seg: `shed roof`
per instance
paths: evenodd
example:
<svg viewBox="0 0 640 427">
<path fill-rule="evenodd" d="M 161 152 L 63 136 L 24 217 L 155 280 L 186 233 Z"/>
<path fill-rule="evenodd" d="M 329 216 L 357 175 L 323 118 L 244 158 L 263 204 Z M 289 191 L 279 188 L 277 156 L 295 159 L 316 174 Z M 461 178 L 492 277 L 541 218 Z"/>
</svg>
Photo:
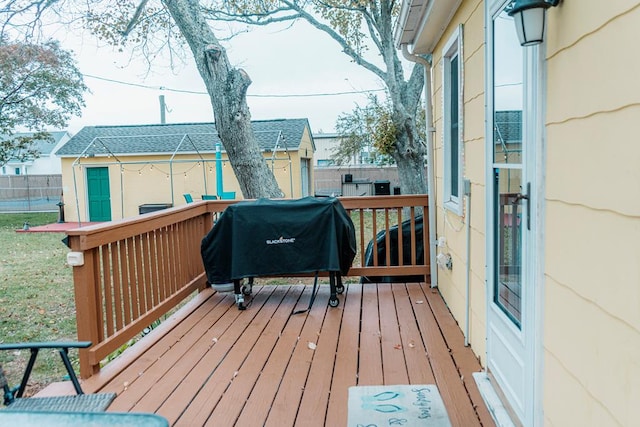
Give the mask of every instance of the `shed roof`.
<svg viewBox="0 0 640 427">
<path fill-rule="evenodd" d="M 221 142 L 215 123 L 205 123 L 159 124 L 143 125 L 103 126 L 87 126 L 82 129 L 55 153 L 62 157 L 78 156 L 82 154 L 91 155 L 107 154 L 126 155 L 192 153 L 197 151 L 201 153 L 214 153 L 216 143 Z M 305 129 L 309 127 L 308 119 L 278 119 L 268 120 L 252 121 L 252 126 L 260 147 L 264 151 L 272 151 L 276 146 L 280 150 L 284 149 L 285 142 L 288 150 L 295 151 L 299 148 Z M 278 143 L 279 135 L 285 140 Z"/>
</svg>

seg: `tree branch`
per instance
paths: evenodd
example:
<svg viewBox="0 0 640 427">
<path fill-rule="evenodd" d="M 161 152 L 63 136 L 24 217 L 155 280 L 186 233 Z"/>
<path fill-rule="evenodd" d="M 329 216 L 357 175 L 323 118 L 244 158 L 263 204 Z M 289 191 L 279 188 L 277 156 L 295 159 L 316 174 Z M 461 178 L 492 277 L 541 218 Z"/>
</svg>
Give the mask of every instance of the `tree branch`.
<svg viewBox="0 0 640 427">
<path fill-rule="evenodd" d="M 203 9 L 209 19 L 227 22 L 238 22 L 250 25 L 265 26 L 274 23 L 290 22 L 302 19 L 306 21 L 317 29 L 324 32 L 337 42 L 342 48 L 344 53 L 350 57 L 355 63 L 362 66 L 375 74 L 383 80 L 386 80 L 386 72 L 374 64 L 364 59 L 354 48 L 350 46 L 346 39 L 331 27 L 321 22 L 308 12 L 295 1 L 280 1 L 285 7 L 280 6 L 271 10 L 252 13 L 235 13 L 228 11 L 217 9 Z M 319 4 L 347 11 L 361 13 L 366 19 L 370 29 L 375 27 L 375 23 L 365 10 L 361 7 L 335 6 L 319 2 Z M 380 42 L 375 36 L 377 32 L 372 32 L 371 37 L 377 48 L 382 47 Z"/>
<path fill-rule="evenodd" d="M 126 29 L 122 32 L 123 37 L 127 37 L 133 29 L 138 22 L 139 19 L 145 7 L 148 2 L 148 0 L 141 0 L 140 4 L 138 6 L 135 11 L 133 16 L 127 25 Z"/>
<path fill-rule="evenodd" d="M 424 84 L 424 79 L 430 77 L 426 77 L 424 70 L 425 70 L 424 66 L 420 65 L 417 62 L 412 69 L 412 71 L 406 85 L 407 87 L 406 93 L 408 94 L 408 102 L 411 108 L 417 108 L 417 107 L 421 100 L 422 88 Z M 419 88 L 420 90 L 415 90 Z"/>
<path fill-rule="evenodd" d="M 283 1 L 283 3 L 287 5 L 301 15 L 301 17 L 317 29 L 326 33 L 338 43 L 343 48 L 343 52 L 353 59 L 355 63 L 374 73 L 383 80 L 386 80 L 387 76 L 386 72 L 372 63 L 366 60 L 350 46 L 344 37 L 327 25 L 320 22 L 313 16 L 304 10 L 295 2 Z"/>
</svg>

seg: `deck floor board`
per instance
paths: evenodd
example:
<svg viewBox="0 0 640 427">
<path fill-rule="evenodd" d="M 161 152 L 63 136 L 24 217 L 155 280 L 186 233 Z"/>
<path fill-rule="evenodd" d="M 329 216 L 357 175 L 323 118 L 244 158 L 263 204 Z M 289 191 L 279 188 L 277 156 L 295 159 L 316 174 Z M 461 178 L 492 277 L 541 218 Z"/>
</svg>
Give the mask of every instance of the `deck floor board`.
<svg viewBox="0 0 640 427">
<path fill-rule="evenodd" d="M 330 426 L 344 426 L 347 422 L 347 414 L 344 410 L 344 403 L 348 398 L 348 387 L 358 383 L 358 365 L 360 322 L 360 312 L 362 300 L 362 284 L 349 284 L 349 291 L 346 296 L 338 346 L 331 387 L 325 425 Z"/>
<path fill-rule="evenodd" d="M 311 285 L 255 285 L 252 300 L 245 311 L 238 310 L 232 295 L 213 292 L 187 315 L 172 319 L 176 324 L 162 324 L 163 334 L 153 332 L 145 338 L 147 346 L 115 373 L 90 379 L 88 383 L 95 392 L 115 391 L 118 395 L 108 411 L 151 412 L 165 416 L 173 426 L 342 426 L 347 424 L 348 387 L 359 385 L 434 384 L 438 386 L 453 426 L 492 426 L 493 422 L 471 378 L 471 373 L 480 370 L 480 365 L 470 349 L 464 346 L 462 334 L 438 293 L 423 283 L 373 284 L 346 284 L 339 307 L 328 307 L 329 287 L 321 284 L 314 304 L 309 312 L 292 315 L 293 311 L 307 306 L 311 293 Z"/>
<path fill-rule="evenodd" d="M 409 376 L 404 355 L 404 350 L 400 334 L 401 325 L 399 322 L 391 284 L 379 284 L 378 287 L 381 337 L 381 343 L 383 374 L 383 383 L 388 385 L 399 384 L 409 384 Z"/>
</svg>

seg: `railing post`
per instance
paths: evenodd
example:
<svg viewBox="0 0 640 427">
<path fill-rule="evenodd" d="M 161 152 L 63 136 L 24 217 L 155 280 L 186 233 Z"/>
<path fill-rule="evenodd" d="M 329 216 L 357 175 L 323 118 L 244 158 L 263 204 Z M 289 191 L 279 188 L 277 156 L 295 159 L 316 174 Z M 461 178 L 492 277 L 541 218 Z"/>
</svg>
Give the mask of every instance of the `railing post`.
<svg viewBox="0 0 640 427">
<path fill-rule="evenodd" d="M 97 272 L 99 271 L 96 265 L 98 261 L 96 254 L 99 248 L 95 248 L 83 252 L 84 258 L 84 263 L 73 267 L 73 272 L 76 312 L 77 333 L 79 341 L 91 341 L 93 347 L 100 342 L 99 327 L 102 323 L 97 314 L 99 311 L 97 305 L 97 289 L 98 283 Z M 99 363 L 94 363 L 90 357 L 90 349 L 79 349 L 80 373 L 81 378 L 87 378 L 99 371 Z M 70 247 L 74 251 L 80 251 L 80 236 L 69 236 Z"/>
<path fill-rule="evenodd" d="M 202 227 L 202 237 L 206 236 L 212 229 L 216 212 L 208 208 L 206 213 L 202 217 L 203 222 Z M 199 292 L 201 292 L 207 288 L 206 286 L 199 288 Z M 209 202 L 208 205 L 209 207 Z"/>
<path fill-rule="evenodd" d="M 430 214 L 428 206 L 429 206 L 427 198 L 431 196 L 426 196 L 427 199 L 422 207 L 423 213 L 423 235 L 424 263 L 426 267 L 425 284 L 428 276 L 429 279 L 429 283 L 432 284 L 431 270 L 436 266 L 431 266 L 431 255 L 430 226 L 429 216 Z"/>
</svg>

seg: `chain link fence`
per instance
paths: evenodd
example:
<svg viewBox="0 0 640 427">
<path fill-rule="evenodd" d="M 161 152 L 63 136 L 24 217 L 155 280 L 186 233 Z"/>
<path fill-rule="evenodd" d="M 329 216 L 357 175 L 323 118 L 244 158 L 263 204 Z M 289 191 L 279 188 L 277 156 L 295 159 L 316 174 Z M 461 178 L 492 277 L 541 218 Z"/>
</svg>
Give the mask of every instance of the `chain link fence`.
<svg viewBox="0 0 640 427">
<path fill-rule="evenodd" d="M 0 212 L 32 212 L 59 211 L 59 204 L 62 200 L 62 180 L 61 175 L 8 175 L 6 176 L 0 176 Z"/>
</svg>

